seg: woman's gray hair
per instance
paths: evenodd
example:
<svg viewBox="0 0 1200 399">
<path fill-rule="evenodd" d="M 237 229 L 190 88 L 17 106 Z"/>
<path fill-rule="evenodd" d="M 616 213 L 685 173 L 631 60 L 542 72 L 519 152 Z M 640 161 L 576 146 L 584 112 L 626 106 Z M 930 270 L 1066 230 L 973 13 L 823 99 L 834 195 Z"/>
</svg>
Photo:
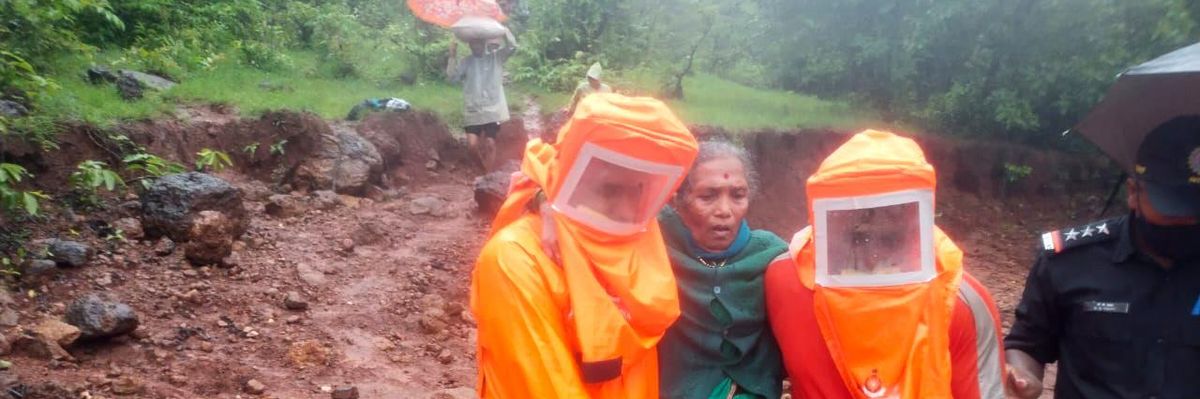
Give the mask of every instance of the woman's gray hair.
<svg viewBox="0 0 1200 399">
<path fill-rule="evenodd" d="M 739 160 L 743 167 L 750 194 L 756 193 L 759 187 L 758 175 L 751 156 L 747 150 L 741 146 L 722 139 L 712 139 L 700 142 L 697 156 L 693 164 L 693 168 L 709 161 L 727 158 L 735 158 Z M 677 192 L 677 198 L 682 198 L 690 189 L 692 176 L 690 172 L 683 180 Z"/>
</svg>

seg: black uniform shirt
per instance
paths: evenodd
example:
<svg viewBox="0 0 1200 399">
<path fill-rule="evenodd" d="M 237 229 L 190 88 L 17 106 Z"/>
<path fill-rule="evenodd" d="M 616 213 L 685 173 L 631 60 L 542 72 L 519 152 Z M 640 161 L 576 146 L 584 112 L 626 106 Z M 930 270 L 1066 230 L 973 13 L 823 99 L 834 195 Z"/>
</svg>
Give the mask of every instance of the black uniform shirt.
<svg viewBox="0 0 1200 399">
<path fill-rule="evenodd" d="M 1055 398 L 1163 398 L 1200 399 L 1200 264 L 1194 261 L 1164 269 L 1135 248 L 1127 216 L 1043 234 L 1043 250 L 1029 274 L 1023 296 L 1016 310 L 1016 321 L 1005 341 L 1006 348 L 1024 351 L 1042 363 L 1059 362 Z"/>
</svg>

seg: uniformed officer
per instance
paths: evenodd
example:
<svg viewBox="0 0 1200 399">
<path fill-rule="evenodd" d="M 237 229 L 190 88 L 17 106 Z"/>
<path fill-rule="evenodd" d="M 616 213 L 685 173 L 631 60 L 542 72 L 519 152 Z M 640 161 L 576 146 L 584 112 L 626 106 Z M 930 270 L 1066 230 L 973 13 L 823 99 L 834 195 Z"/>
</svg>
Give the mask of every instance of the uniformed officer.
<svg viewBox="0 0 1200 399">
<path fill-rule="evenodd" d="M 1152 130 L 1138 149 L 1134 174 L 1127 183 L 1129 215 L 1047 233 L 1041 237 L 1041 252 L 1028 277 L 1024 293 L 1016 311 L 1016 321 L 1005 341 L 1009 371 L 1007 381 L 1011 394 L 1019 398 L 1038 398 L 1045 364 L 1059 362 L 1055 398 L 1173 398 L 1200 399 L 1200 114 L 1175 118 Z"/>
</svg>

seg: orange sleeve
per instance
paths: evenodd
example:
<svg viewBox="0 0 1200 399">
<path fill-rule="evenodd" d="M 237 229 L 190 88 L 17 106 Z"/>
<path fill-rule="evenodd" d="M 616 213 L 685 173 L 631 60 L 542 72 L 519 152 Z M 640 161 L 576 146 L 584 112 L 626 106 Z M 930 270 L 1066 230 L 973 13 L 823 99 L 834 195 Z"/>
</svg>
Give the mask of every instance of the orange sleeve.
<svg viewBox="0 0 1200 399">
<path fill-rule="evenodd" d="M 540 264 L 539 259 L 549 262 L 545 257 L 532 254 L 509 234 L 501 234 L 490 240 L 483 250 L 474 270 L 473 305 L 478 323 L 480 394 L 482 398 L 516 399 L 533 398 L 577 398 L 586 397 L 573 356 L 567 345 L 563 311 L 556 305 L 542 269 L 555 266 L 551 264 Z"/>
</svg>

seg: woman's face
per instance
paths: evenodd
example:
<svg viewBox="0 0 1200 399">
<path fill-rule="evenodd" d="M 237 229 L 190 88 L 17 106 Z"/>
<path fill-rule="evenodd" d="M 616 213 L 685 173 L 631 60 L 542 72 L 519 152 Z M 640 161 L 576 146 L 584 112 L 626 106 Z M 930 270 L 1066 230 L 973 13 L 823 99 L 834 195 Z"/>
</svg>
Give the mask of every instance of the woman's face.
<svg viewBox="0 0 1200 399">
<path fill-rule="evenodd" d="M 738 158 L 730 156 L 712 159 L 696 165 L 691 172 L 691 186 L 682 196 L 676 199 L 676 207 L 684 224 L 690 231 L 698 246 L 709 252 L 719 252 L 728 249 L 736 237 L 741 223 L 748 210 L 749 200 L 749 187 L 744 166 Z"/>
</svg>

